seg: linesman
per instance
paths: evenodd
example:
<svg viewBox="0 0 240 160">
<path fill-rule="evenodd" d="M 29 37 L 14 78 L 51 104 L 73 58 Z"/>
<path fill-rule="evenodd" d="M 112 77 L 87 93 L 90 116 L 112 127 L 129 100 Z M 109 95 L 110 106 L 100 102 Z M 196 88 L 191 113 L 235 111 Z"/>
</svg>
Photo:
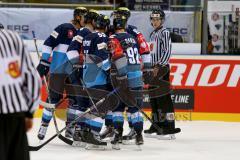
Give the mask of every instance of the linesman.
<svg viewBox="0 0 240 160">
<path fill-rule="evenodd" d="M 25 48 L 23 42 L 20 37 L 16 32 L 9 31 L 2 28 L 0 31 L 0 86 L 0 160 L 29 160 L 28 143 L 26 133 L 32 126 L 32 122 L 33 114 L 39 104 L 40 98 L 40 93 L 41 81 L 37 71 L 34 66 L 29 54 L 27 53 Z"/>
<path fill-rule="evenodd" d="M 162 26 L 165 19 L 165 13 L 161 10 L 153 10 L 150 16 L 151 25 L 152 25 L 154 29 L 150 35 L 150 40 L 153 44 L 153 49 L 151 61 L 152 68 L 153 70 L 152 75 L 145 77 L 153 77 L 154 79 L 158 78 L 158 80 L 160 84 L 162 79 L 170 83 L 169 77 L 170 73 L 169 68 L 169 61 L 171 54 L 171 50 L 172 46 L 171 42 L 170 33 L 167 29 Z M 163 129 L 163 133 L 156 133 L 161 135 L 159 136 L 166 135 L 170 135 L 169 138 L 174 137 L 173 134 L 180 132 L 180 128 L 175 128 L 175 120 L 173 104 L 171 99 L 171 95 L 170 93 L 163 96 L 155 97 L 157 98 L 152 98 L 150 101 L 152 109 L 152 118 L 155 123 L 161 128 Z M 150 134 L 155 133 L 158 131 L 154 128 L 153 124 L 149 129 L 144 131 L 145 134 Z M 160 73 L 164 70 L 167 72 L 161 77 Z"/>
</svg>

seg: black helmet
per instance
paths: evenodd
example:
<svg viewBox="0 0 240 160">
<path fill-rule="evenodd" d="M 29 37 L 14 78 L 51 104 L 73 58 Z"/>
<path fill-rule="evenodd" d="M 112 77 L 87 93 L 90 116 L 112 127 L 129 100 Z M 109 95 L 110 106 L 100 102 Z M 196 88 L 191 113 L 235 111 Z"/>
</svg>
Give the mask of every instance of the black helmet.
<svg viewBox="0 0 240 160">
<path fill-rule="evenodd" d="M 113 22 L 113 26 L 115 30 L 118 29 L 125 29 L 127 22 L 127 18 L 126 17 L 122 15 L 123 16 L 120 15 L 118 15 L 114 17 Z"/>
<path fill-rule="evenodd" d="M 97 29 L 104 29 L 110 25 L 110 20 L 108 16 L 100 14 L 96 20 L 95 23 Z"/>
<path fill-rule="evenodd" d="M 165 14 L 163 10 L 159 9 L 155 9 L 155 11 L 154 9 L 150 15 L 150 19 L 155 18 L 165 19 Z"/>
<path fill-rule="evenodd" d="M 84 17 L 84 18 L 85 23 L 92 23 L 92 21 L 96 21 L 97 17 L 99 16 L 99 12 L 96 10 L 90 9 Z"/>
<path fill-rule="evenodd" d="M 73 12 L 74 18 L 76 16 L 80 16 L 84 15 L 89 11 L 84 7 L 78 7 L 74 9 L 74 14 Z"/>
<path fill-rule="evenodd" d="M 115 11 L 113 13 L 114 16 L 115 14 L 125 16 L 127 20 L 131 15 L 130 10 L 128 8 L 124 7 L 120 7 Z"/>
</svg>

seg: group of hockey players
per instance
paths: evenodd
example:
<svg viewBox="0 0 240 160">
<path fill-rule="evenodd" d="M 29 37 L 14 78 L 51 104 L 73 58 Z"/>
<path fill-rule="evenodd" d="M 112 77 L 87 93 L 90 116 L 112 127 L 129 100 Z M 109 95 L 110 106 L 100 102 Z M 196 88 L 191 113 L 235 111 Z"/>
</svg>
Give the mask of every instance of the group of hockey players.
<svg viewBox="0 0 240 160">
<path fill-rule="evenodd" d="M 51 35 L 46 39 L 42 48 L 42 55 L 37 69 L 41 77 L 49 75 L 49 91 L 48 103 L 56 104 L 63 98 L 64 88 L 58 89 L 65 83 L 65 79 L 56 82 L 56 75 L 69 75 L 67 80 L 70 84 L 84 86 L 88 96 L 75 95 L 66 93 L 68 98 L 72 100 L 67 109 L 67 118 L 66 125 L 68 126 L 65 135 L 68 138 L 72 138 L 73 140 L 89 144 L 100 147 L 104 147 L 108 144 L 104 139 L 110 137 L 113 148 L 120 149 L 118 144 L 124 141 L 135 140 L 135 145 L 141 145 L 144 143 L 142 134 L 143 130 L 143 117 L 141 112 L 142 100 L 143 98 L 132 95 L 130 91 L 140 92 L 144 89 L 143 72 L 151 71 L 151 57 L 148 45 L 142 33 L 138 31 L 136 27 L 131 25 L 126 25 L 130 15 L 129 8 L 121 7 L 112 12 L 112 26 L 108 16 L 101 14 L 97 11 L 92 9 L 89 10 L 83 7 L 79 7 L 74 10 L 73 19 L 70 23 L 64 23 L 55 28 Z M 80 114 L 86 111 L 90 106 L 94 105 L 97 101 L 92 95 L 93 89 L 111 92 L 116 92 L 120 100 L 118 104 L 104 116 L 96 114 L 84 117 L 73 125 L 68 125 Z M 44 108 L 41 125 L 38 134 L 38 139 L 43 140 L 46 134 L 48 126 L 54 114 L 52 110 Z M 123 135 L 124 113 L 126 110 L 130 131 L 127 135 Z M 100 132 L 105 122 L 105 131 Z M 155 131 L 150 133 L 157 132 L 157 128 Z"/>
</svg>

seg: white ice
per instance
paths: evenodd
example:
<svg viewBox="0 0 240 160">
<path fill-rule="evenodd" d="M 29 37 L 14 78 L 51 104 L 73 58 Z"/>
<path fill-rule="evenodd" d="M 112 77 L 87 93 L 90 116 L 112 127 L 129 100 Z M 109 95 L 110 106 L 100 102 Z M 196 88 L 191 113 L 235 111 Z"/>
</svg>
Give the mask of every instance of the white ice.
<svg viewBox="0 0 240 160">
<path fill-rule="evenodd" d="M 145 143 L 142 147 L 142 151 L 136 151 L 136 145 L 122 145 L 120 150 L 90 151 L 82 148 L 69 146 L 57 138 L 55 139 L 40 150 L 35 152 L 31 152 L 31 159 L 34 160 L 101 160 L 164 160 L 240 160 L 240 123 L 220 122 L 194 121 L 183 121 L 181 122 L 177 122 L 176 126 L 181 128 L 182 132 L 176 135 L 176 140 L 160 140 L 149 138 L 145 138 Z M 35 119 L 33 129 L 28 134 L 30 145 L 39 145 L 39 141 L 37 138 L 37 133 L 40 123 L 40 119 Z M 52 121 L 48 130 L 46 139 L 56 133 L 56 132 Z M 59 120 L 58 121 L 59 128 L 63 128 L 65 123 Z M 149 128 L 150 123 L 146 121 L 144 128 Z M 127 122 L 125 126 L 127 133 Z"/>
</svg>

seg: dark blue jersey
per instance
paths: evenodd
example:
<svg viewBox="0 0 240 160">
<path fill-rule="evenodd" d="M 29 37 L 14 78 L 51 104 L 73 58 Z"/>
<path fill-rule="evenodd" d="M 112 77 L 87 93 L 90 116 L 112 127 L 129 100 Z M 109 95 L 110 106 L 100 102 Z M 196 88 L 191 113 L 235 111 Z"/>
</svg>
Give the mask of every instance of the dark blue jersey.
<svg viewBox="0 0 240 160">
<path fill-rule="evenodd" d="M 84 75 L 83 77 L 87 87 L 91 87 L 99 85 L 103 85 L 107 84 L 107 80 L 108 76 L 106 71 L 110 68 L 109 57 L 109 53 L 107 49 L 108 38 L 105 33 L 95 32 L 86 36 L 83 41 L 83 50 L 85 58 L 85 62 Z"/>
<path fill-rule="evenodd" d="M 75 27 L 70 23 L 64 23 L 55 28 L 53 32 L 50 35 L 45 41 L 43 45 L 42 52 L 42 59 L 49 61 L 50 61 L 50 57 L 52 53 L 52 59 L 50 67 L 50 73 L 62 73 L 62 71 L 61 66 L 65 63 L 67 59 L 66 54 L 68 47 L 76 33 L 77 32 Z"/>
<path fill-rule="evenodd" d="M 87 28 L 84 27 L 78 30 L 76 35 L 73 39 L 67 51 L 67 56 L 69 61 L 70 60 L 72 64 L 81 63 L 81 58 L 79 58 L 81 54 L 82 50 L 82 45 L 84 37 L 86 37 L 88 34 L 93 33 Z"/>
<path fill-rule="evenodd" d="M 121 33 L 117 33 L 111 36 L 110 38 L 110 42 L 112 57 L 112 62 L 114 63 L 118 73 L 118 76 L 123 76 L 127 75 L 128 80 L 129 84 L 129 87 L 133 88 L 137 87 L 141 87 L 143 85 L 142 80 L 142 73 L 141 69 L 140 60 L 139 47 L 137 42 L 133 36 L 125 32 Z"/>
<path fill-rule="evenodd" d="M 128 25 L 126 29 L 126 32 L 130 34 L 134 37 L 137 42 L 139 46 L 139 53 L 141 56 L 142 62 L 144 66 L 144 69 L 147 69 L 151 67 L 151 59 L 150 50 L 148 45 L 143 35 L 140 31 L 138 31 L 136 26 Z"/>
</svg>

